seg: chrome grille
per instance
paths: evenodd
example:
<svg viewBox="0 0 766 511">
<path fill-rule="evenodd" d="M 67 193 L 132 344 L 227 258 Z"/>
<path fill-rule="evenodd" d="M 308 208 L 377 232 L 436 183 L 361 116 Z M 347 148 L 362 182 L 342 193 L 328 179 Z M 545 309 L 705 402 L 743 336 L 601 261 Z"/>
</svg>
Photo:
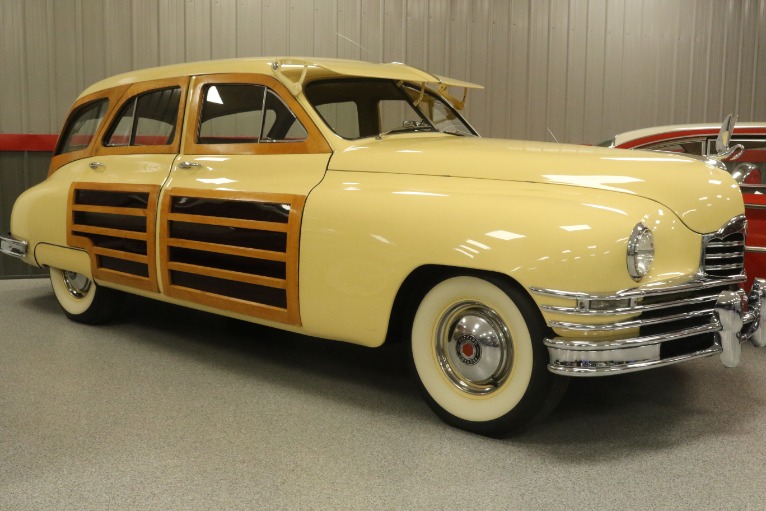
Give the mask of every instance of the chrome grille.
<svg viewBox="0 0 766 511">
<path fill-rule="evenodd" d="M 745 237 L 744 232 L 737 232 L 724 236 L 714 235 L 705 238 L 702 269 L 705 274 L 712 277 L 726 277 L 740 275 L 744 273 L 744 263 Z"/>
</svg>

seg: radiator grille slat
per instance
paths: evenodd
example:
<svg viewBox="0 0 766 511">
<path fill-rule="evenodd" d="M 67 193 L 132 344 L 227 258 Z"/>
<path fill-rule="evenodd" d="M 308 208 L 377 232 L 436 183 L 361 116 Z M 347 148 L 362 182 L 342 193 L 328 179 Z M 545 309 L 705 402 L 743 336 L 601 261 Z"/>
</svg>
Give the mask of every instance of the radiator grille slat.
<svg viewBox="0 0 766 511">
<path fill-rule="evenodd" d="M 707 275 L 715 277 L 725 277 L 738 275 L 743 273 L 744 269 L 744 234 L 741 232 L 736 232 L 720 237 L 716 235 L 706 239 L 706 243 L 703 248 L 704 252 L 702 270 Z"/>
</svg>

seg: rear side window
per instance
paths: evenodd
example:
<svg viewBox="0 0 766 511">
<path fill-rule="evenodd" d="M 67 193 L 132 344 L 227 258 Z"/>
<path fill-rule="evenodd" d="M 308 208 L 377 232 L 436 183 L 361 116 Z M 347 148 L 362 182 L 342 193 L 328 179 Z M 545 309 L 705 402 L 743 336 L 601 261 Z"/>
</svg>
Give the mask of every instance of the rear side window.
<svg viewBox="0 0 766 511">
<path fill-rule="evenodd" d="M 112 147 L 123 146 L 169 145 L 173 142 L 181 92 L 180 86 L 163 89 L 149 92 L 137 96 L 125 103 L 106 136 L 104 145 Z"/>
<path fill-rule="evenodd" d="M 104 98 L 83 105 L 76 110 L 71 117 L 64 130 L 55 154 L 61 154 L 86 149 L 96 133 L 108 109 L 108 100 Z"/>
</svg>

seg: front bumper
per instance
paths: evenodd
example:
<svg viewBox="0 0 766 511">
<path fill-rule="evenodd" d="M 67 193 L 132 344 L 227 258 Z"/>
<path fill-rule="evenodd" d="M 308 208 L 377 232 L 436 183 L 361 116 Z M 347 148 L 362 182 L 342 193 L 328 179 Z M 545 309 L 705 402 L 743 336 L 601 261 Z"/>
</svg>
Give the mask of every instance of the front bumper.
<svg viewBox="0 0 766 511">
<path fill-rule="evenodd" d="M 631 290 L 609 296 L 592 295 L 539 289 L 531 289 L 536 294 L 576 301 L 574 306 L 542 306 L 543 310 L 553 313 L 571 315 L 573 321 L 550 321 L 548 325 L 562 332 L 571 332 L 578 335 L 545 338 L 550 357 L 548 368 L 553 373 L 572 376 L 598 376 L 643 370 L 719 354 L 725 366 L 733 367 L 739 364 L 742 343 L 749 340 L 757 347 L 766 346 L 766 326 L 762 325 L 761 318 L 766 316 L 766 280 L 756 278 L 749 296 L 739 287 L 736 279 L 704 279 L 676 285 L 653 289 Z M 598 338 L 588 337 L 594 333 L 600 334 Z M 609 322 L 612 317 L 623 319 Z"/>
<path fill-rule="evenodd" d="M 25 241 L 17 239 L 8 234 L 9 235 L 0 235 L 0 253 L 18 258 L 25 258 L 27 253 L 28 243 Z"/>
</svg>

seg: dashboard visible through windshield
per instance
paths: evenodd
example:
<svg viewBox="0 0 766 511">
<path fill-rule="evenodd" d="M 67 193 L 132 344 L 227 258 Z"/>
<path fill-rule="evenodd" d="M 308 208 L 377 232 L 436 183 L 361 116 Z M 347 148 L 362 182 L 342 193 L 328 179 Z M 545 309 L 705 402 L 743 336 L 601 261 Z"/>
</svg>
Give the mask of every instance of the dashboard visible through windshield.
<svg viewBox="0 0 766 511">
<path fill-rule="evenodd" d="M 334 79 L 312 82 L 305 87 L 305 95 L 327 125 L 337 134 L 346 139 L 356 139 L 405 132 L 440 132 L 463 136 L 479 136 L 453 107 L 433 92 L 407 83 L 402 84 L 391 80 L 363 79 Z"/>
</svg>

